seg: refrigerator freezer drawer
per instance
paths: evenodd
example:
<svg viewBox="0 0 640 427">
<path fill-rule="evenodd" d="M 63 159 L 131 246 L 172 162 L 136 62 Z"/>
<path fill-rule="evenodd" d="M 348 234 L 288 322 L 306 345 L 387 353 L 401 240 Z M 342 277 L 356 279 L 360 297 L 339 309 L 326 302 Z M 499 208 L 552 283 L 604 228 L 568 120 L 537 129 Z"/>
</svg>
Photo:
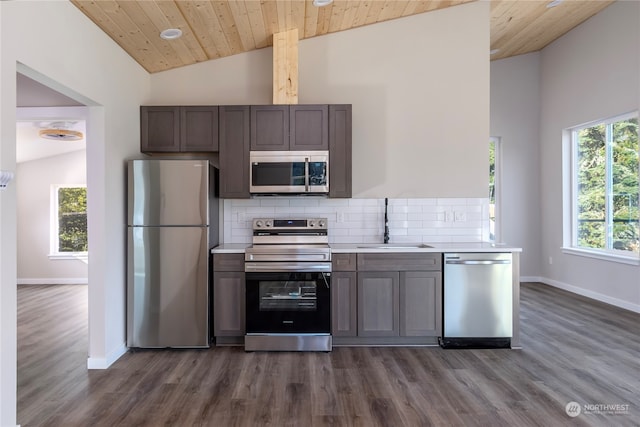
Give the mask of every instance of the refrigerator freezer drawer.
<svg viewBox="0 0 640 427">
<path fill-rule="evenodd" d="M 128 227 L 128 256 L 127 343 L 129 347 L 153 348 L 176 347 L 209 347 L 208 317 L 208 227 Z"/>
<path fill-rule="evenodd" d="M 210 185 L 209 162 L 198 160 L 131 160 L 128 166 L 129 185 L 128 192 L 128 225 L 154 226 L 197 225 L 209 225 L 209 209 Z"/>
</svg>

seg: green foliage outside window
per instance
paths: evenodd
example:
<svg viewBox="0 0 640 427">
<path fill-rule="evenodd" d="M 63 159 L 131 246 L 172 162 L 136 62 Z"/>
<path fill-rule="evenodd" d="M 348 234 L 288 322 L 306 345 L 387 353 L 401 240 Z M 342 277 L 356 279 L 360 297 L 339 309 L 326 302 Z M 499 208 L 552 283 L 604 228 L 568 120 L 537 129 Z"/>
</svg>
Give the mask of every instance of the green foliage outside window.
<svg viewBox="0 0 640 427">
<path fill-rule="evenodd" d="M 581 247 L 630 251 L 638 253 L 639 249 L 640 222 L 639 203 L 639 174 L 638 118 L 633 118 L 612 123 L 596 125 L 577 131 L 577 245 Z"/>
<path fill-rule="evenodd" d="M 490 240 L 494 241 L 496 238 L 496 220 L 495 213 L 496 207 L 495 193 L 496 189 L 495 185 L 496 167 L 496 140 L 490 140 L 489 145 L 489 210 L 490 232 Z"/>
<path fill-rule="evenodd" d="M 58 252 L 87 252 L 88 248 L 87 231 L 86 187 L 64 187 L 58 189 L 58 233 L 59 239 Z"/>
</svg>

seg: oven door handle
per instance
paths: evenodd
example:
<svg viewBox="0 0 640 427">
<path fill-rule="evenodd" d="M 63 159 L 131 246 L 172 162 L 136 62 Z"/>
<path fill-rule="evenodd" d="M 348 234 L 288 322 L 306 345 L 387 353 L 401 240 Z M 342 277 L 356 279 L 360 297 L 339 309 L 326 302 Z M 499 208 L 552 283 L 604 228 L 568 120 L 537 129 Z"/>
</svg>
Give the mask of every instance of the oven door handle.
<svg viewBox="0 0 640 427">
<path fill-rule="evenodd" d="M 326 278 L 326 275 L 323 271 L 322 276 L 323 280 L 325 285 L 327 289 L 331 289 L 330 288 L 329 284 Z"/>
<path fill-rule="evenodd" d="M 318 264 L 327 264 L 330 259 L 330 253 L 323 254 L 311 253 L 306 254 L 304 253 L 285 254 L 263 253 L 245 253 L 245 261 L 254 261 L 267 262 L 271 264 L 278 265 L 294 264 L 304 266 L 311 262 L 315 262 Z M 283 257 L 290 257 L 286 262 L 278 261 L 283 259 Z"/>
<path fill-rule="evenodd" d="M 302 263 L 280 262 L 245 262 L 245 272 L 331 272 L 331 263 Z"/>
</svg>

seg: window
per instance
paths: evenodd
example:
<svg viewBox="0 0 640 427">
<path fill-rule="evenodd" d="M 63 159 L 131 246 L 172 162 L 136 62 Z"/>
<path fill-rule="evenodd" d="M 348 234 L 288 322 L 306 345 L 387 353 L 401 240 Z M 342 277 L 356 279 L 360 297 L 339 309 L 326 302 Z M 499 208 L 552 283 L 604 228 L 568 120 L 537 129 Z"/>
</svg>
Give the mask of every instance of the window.
<svg viewBox="0 0 640 427">
<path fill-rule="evenodd" d="M 500 139 L 496 137 L 491 137 L 489 143 L 489 203 L 490 241 L 499 242 L 501 237 L 500 232 L 499 222 L 500 217 L 499 210 L 499 206 L 500 198 L 499 194 L 500 186 Z"/>
<path fill-rule="evenodd" d="M 50 257 L 63 259 L 70 258 L 86 257 L 88 248 L 87 231 L 86 186 L 58 186 L 52 186 L 51 209 L 51 253 Z"/>
<path fill-rule="evenodd" d="M 571 157 L 572 161 L 571 186 L 571 219 L 571 247 L 578 249 L 637 258 L 639 253 L 640 216 L 639 209 L 639 181 L 640 175 L 638 133 L 638 114 L 635 113 L 571 129 Z"/>
</svg>

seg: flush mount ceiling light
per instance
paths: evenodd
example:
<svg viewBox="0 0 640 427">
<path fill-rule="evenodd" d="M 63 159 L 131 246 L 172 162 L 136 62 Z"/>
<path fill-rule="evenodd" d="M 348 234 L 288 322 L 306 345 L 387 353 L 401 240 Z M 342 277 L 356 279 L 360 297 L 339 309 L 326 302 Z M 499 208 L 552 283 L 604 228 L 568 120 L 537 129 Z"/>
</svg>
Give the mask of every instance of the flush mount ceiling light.
<svg viewBox="0 0 640 427">
<path fill-rule="evenodd" d="M 557 6 L 561 4 L 565 0 L 554 0 L 550 2 L 545 6 L 548 8 L 552 8 Z"/>
<path fill-rule="evenodd" d="M 181 37 L 183 32 L 179 29 L 170 28 L 172 29 L 166 29 L 161 32 L 160 35 L 161 38 L 167 40 L 173 40 Z"/>
<path fill-rule="evenodd" d="M 332 3 L 334 1 L 332 0 L 313 0 L 313 5 L 317 7 L 321 7 L 326 6 Z"/>
<path fill-rule="evenodd" d="M 69 122 L 52 122 L 46 128 L 39 131 L 39 135 L 41 138 L 53 140 L 64 141 L 75 141 L 82 140 L 84 136 L 82 132 L 76 131 L 68 128 L 75 123 Z"/>
<path fill-rule="evenodd" d="M 490 55 L 493 55 L 499 52 L 501 50 L 499 49 L 493 49 L 491 50 L 490 51 Z"/>
</svg>

